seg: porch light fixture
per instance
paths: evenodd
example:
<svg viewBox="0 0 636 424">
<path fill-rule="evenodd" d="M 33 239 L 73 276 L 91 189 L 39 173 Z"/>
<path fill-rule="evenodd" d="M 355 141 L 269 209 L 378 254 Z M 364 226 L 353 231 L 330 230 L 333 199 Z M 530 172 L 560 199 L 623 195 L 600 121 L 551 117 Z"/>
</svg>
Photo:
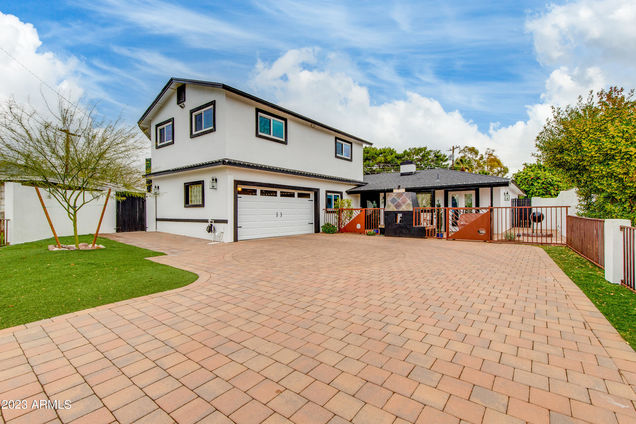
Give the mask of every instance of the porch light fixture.
<svg viewBox="0 0 636 424">
<path fill-rule="evenodd" d="M 217 189 L 218 181 L 216 177 L 211 177 L 209 183 L 209 188 L 212 189 Z M 240 188 L 239 186 L 239 190 L 240 192 Z"/>
<path fill-rule="evenodd" d="M 509 192 L 505 191 L 507 192 L 504 192 L 504 201 L 510 201 L 510 196 Z"/>
</svg>

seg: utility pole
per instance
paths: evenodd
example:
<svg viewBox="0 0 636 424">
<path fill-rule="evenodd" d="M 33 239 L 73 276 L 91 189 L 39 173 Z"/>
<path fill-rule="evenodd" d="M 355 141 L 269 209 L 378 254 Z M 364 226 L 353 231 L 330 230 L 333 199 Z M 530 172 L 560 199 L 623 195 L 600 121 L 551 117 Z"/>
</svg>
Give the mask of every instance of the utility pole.
<svg viewBox="0 0 636 424">
<path fill-rule="evenodd" d="M 65 134 L 65 175 L 68 174 L 70 150 L 70 137 L 72 136 L 79 137 L 79 134 L 72 133 L 69 129 L 59 128 L 57 128 L 57 130 Z"/>
<path fill-rule="evenodd" d="M 451 168 L 454 167 L 455 159 L 455 151 L 456 149 L 460 149 L 460 146 L 459 145 L 455 146 L 451 146 L 451 148 L 447 150 L 451 152 Z"/>
</svg>

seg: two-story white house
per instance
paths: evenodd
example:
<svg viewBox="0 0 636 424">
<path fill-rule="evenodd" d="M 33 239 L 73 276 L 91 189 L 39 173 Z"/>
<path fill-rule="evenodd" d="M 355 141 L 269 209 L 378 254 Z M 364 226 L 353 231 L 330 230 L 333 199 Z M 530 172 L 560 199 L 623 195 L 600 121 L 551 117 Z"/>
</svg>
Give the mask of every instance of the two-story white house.
<svg viewBox="0 0 636 424">
<path fill-rule="evenodd" d="M 209 239 L 205 229 L 211 218 L 217 230 L 224 232 L 223 241 L 227 242 L 258 238 L 319 232 L 324 208 L 333 207 L 334 201 L 340 198 L 351 198 L 353 207 L 359 207 L 359 194 L 346 194 L 348 189 L 363 183 L 363 146 L 371 143 L 221 83 L 171 78 L 139 120 L 138 125 L 151 141 L 151 170 L 146 177 L 152 180 L 152 194 L 147 203 L 147 226 L 149 231 L 159 231 Z"/>
</svg>

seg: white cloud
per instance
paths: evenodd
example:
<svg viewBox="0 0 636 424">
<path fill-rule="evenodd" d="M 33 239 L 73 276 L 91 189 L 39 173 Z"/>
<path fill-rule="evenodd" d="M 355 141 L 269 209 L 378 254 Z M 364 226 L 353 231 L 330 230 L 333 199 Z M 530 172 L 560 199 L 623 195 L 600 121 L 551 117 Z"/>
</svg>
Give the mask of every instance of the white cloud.
<svg viewBox="0 0 636 424">
<path fill-rule="evenodd" d="M 42 105 L 42 94 L 50 101 L 56 99 L 56 95 L 46 86 L 48 85 L 62 93 L 67 97 L 78 98 L 83 94 L 76 73 L 78 62 L 75 58 L 62 59 L 50 52 L 41 51 L 41 43 L 36 29 L 31 24 L 21 22 L 16 16 L 0 13 L 0 46 L 10 54 L 0 51 L 0 102 L 12 97 L 21 102 L 30 103 L 35 106 Z M 30 73 L 34 73 L 38 78 Z"/>
<path fill-rule="evenodd" d="M 525 159 L 515 160 L 519 155 L 519 138 L 526 136 L 533 128 L 523 123 L 501 129 L 493 129 L 490 135 L 480 132 L 477 125 L 465 119 L 459 111 L 446 111 L 437 100 L 407 90 L 405 98 L 374 105 L 367 88 L 355 81 L 346 72 L 332 72 L 328 57 L 324 57 L 319 49 L 290 50 L 270 65 L 259 62 L 251 81 L 251 86 L 261 94 L 299 112 L 323 121 L 341 129 L 368 139 L 379 146 L 391 146 L 401 149 L 416 146 L 427 146 L 445 151 L 451 146 L 457 144 L 478 146 L 482 148 L 494 147 L 506 158 L 508 163 L 518 166 Z M 526 148 L 525 157 L 530 155 Z"/>
<path fill-rule="evenodd" d="M 552 6 L 544 15 L 532 17 L 526 25 L 534 38 L 537 57 L 551 71 L 546 81 L 541 103 L 527 106 L 527 118 L 505 127 L 494 122 L 486 133 L 457 111 L 446 111 L 437 100 L 406 89 L 403 98 L 380 103 L 374 102 L 366 85 L 357 76 L 359 70 L 354 67 L 348 72 L 341 59 L 334 68 L 332 56 L 313 48 L 290 50 L 270 64 L 258 62 L 250 83 L 254 90 L 288 107 L 314 118 L 370 140 L 379 146 L 392 146 L 400 150 L 411 146 L 427 146 L 445 151 L 452 145 L 472 145 L 481 149 L 494 148 L 503 160 L 513 171 L 520 168 L 524 162 L 531 161 L 536 136 L 551 113 L 551 106 L 570 104 L 590 90 L 618 84 L 627 88 L 636 87 L 636 58 L 631 50 L 636 43 L 636 3 L 629 0 L 613 0 L 599 1 L 584 0 L 560 6 Z"/>
</svg>

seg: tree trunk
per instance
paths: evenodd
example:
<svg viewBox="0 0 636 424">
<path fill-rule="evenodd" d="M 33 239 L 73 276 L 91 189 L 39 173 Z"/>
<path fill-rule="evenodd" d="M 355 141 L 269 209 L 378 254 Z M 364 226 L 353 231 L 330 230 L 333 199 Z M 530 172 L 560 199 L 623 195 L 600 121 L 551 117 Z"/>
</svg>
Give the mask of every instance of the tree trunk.
<svg viewBox="0 0 636 424">
<path fill-rule="evenodd" d="M 72 215 L 73 230 L 74 234 L 75 246 L 78 250 L 79 248 L 79 242 L 77 226 L 77 215 L 76 213 Z"/>
</svg>

